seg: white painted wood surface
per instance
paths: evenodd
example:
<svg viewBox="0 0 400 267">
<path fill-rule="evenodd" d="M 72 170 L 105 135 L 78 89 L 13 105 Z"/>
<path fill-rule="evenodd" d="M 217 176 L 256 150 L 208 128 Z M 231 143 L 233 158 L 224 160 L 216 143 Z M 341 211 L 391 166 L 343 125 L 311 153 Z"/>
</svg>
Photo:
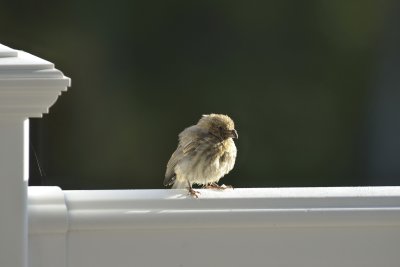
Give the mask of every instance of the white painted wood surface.
<svg viewBox="0 0 400 267">
<path fill-rule="evenodd" d="M 27 257 L 28 253 L 27 245 L 28 241 L 27 222 L 27 186 L 29 170 L 29 117 L 41 117 L 57 99 L 61 92 L 69 86 L 70 80 L 59 71 L 55 69 L 53 64 L 28 53 L 0 45 L 0 215 L 0 266 L 25 267 L 28 263 Z"/>
<path fill-rule="evenodd" d="M 400 258 L 400 187 L 305 188 L 276 188 L 238 189 L 221 192 L 202 190 L 200 199 L 190 199 L 184 190 L 116 190 L 94 191 L 62 191 L 56 187 L 29 187 L 29 199 L 30 229 L 31 254 L 31 266 L 66 266 L 73 267 L 94 266 L 98 267 L 115 266 L 304 266 L 398 266 Z M 53 253 L 45 253 L 50 248 Z"/>
</svg>

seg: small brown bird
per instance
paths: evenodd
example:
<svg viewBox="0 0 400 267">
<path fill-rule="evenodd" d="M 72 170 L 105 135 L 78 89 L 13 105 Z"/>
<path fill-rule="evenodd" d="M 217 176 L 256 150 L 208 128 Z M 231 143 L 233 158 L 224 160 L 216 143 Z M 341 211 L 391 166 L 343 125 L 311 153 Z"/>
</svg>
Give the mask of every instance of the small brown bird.
<svg viewBox="0 0 400 267">
<path fill-rule="evenodd" d="M 218 186 L 217 182 L 226 174 L 233 169 L 236 157 L 237 151 L 236 147 L 232 138 L 238 138 L 238 134 L 234 127 L 234 123 L 232 119 L 226 115 L 216 114 L 203 115 L 196 125 L 191 126 L 183 130 L 179 135 L 179 141 L 178 146 L 168 162 L 164 182 L 165 187 L 173 184 L 172 188 L 176 189 L 183 188 L 188 188 L 189 192 L 192 196 L 198 198 L 199 192 L 192 189 L 192 184 L 203 185 L 203 188 L 208 188 L 223 189 L 227 187 Z"/>
</svg>

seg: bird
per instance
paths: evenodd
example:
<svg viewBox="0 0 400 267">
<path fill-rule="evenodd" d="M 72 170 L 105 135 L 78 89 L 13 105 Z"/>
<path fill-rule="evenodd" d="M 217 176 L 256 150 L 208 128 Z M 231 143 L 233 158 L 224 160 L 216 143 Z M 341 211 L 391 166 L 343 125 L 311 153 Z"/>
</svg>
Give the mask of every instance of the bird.
<svg viewBox="0 0 400 267">
<path fill-rule="evenodd" d="M 192 186 L 194 184 L 203 186 L 203 188 L 220 189 L 224 189 L 228 186 L 219 186 L 218 181 L 233 169 L 237 154 L 237 149 L 233 140 L 238 138 L 238 134 L 235 128 L 233 120 L 229 116 L 221 114 L 208 114 L 201 117 L 197 124 L 184 129 L 179 135 L 179 140 L 177 148 L 173 153 L 167 164 L 164 182 L 165 186 L 172 186 L 172 189 L 180 189 L 187 188 L 191 197 L 198 198 L 199 191 L 195 191 Z"/>
</svg>

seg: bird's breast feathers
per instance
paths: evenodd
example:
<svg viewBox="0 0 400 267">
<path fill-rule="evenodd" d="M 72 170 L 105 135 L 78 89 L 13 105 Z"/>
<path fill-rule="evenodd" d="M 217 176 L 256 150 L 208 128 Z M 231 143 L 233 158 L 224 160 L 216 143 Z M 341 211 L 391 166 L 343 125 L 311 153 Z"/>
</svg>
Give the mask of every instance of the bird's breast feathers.
<svg viewBox="0 0 400 267">
<path fill-rule="evenodd" d="M 203 142 L 183 158 L 175 167 L 175 173 L 178 179 L 187 179 L 193 183 L 205 185 L 214 182 L 218 182 L 220 178 L 233 169 L 235 162 L 237 151 L 233 140 L 229 139 L 222 142 L 215 143 L 209 142 Z"/>
</svg>

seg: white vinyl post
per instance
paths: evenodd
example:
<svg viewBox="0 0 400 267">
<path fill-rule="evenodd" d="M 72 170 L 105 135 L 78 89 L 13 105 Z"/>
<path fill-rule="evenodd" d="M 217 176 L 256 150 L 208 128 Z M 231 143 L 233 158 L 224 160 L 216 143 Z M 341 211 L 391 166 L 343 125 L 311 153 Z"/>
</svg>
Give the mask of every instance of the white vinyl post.
<svg viewBox="0 0 400 267">
<path fill-rule="evenodd" d="M 29 170 L 29 117 L 41 117 L 43 113 L 47 113 L 50 106 L 55 102 L 57 98 L 70 84 L 70 79 L 66 77 L 59 71 L 55 69 L 53 64 L 23 51 L 15 50 L 0 44 L 0 266 L 21 267 L 27 267 L 27 246 L 28 242 L 27 223 L 27 189 Z"/>
</svg>

